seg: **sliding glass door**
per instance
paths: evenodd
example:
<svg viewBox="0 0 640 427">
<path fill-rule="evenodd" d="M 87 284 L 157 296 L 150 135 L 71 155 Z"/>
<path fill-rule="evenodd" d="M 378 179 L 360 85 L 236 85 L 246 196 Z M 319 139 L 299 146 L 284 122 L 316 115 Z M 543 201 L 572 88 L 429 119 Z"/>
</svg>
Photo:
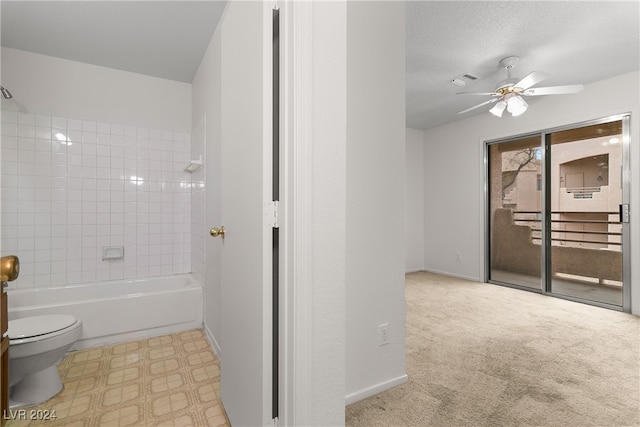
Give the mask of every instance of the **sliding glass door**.
<svg viewBox="0 0 640 427">
<path fill-rule="evenodd" d="M 541 189 L 542 155 L 540 134 L 517 139 L 513 139 L 489 146 L 489 159 L 490 209 L 490 280 L 540 290 L 542 281 L 541 265 L 541 235 L 540 220 L 542 212 L 542 194 Z"/>
<path fill-rule="evenodd" d="M 550 257 L 549 264 L 551 292 L 567 296 L 619 306 L 623 306 L 623 228 L 620 216 L 620 206 L 624 205 L 623 188 L 623 120 L 608 122 L 550 133 L 548 137 L 550 156 Z"/>
<path fill-rule="evenodd" d="M 488 178 L 487 278 L 489 282 L 528 289 L 595 304 L 629 309 L 628 274 L 625 268 L 629 245 L 628 236 L 629 171 L 628 154 L 628 116 L 600 120 L 589 123 L 532 135 L 487 143 Z"/>
</svg>

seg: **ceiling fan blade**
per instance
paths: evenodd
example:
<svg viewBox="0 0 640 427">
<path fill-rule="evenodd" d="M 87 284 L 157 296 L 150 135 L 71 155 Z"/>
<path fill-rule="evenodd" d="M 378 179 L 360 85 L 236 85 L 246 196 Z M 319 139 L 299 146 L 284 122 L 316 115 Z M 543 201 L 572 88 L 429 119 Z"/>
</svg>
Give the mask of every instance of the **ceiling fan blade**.
<svg viewBox="0 0 640 427">
<path fill-rule="evenodd" d="M 543 72 L 535 71 L 529 74 L 522 79 L 518 82 L 513 85 L 513 87 L 523 90 L 527 89 L 549 77 L 549 74 Z"/>
<path fill-rule="evenodd" d="M 501 99 L 502 98 L 495 98 L 486 101 L 482 103 L 469 108 L 459 112 L 458 114 L 463 114 L 470 111 L 488 104 L 494 103 Z"/>
<path fill-rule="evenodd" d="M 584 85 L 580 84 L 573 85 L 555 86 L 550 87 L 530 88 L 520 93 L 527 96 L 551 95 L 558 94 L 570 94 L 577 93 L 583 90 Z"/>
<path fill-rule="evenodd" d="M 458 92 L 457 95 L 461 94 L 464 95 L 473 95 L 492 96 L 502 96 L 498 93 L 494 92 Z"/>
</svg>

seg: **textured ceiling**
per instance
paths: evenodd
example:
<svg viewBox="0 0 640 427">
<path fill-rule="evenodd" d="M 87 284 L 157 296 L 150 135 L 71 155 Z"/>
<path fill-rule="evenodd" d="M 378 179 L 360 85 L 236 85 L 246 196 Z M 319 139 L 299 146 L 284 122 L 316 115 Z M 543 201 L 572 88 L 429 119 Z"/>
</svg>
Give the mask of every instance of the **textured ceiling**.
<svg viewBox="0 0 640 427">
<path fill-rule="evenodd" d="M 497 82 L 506 78 L 506 73 L 498 64 L 501 58 L 511 55 L 522 57 L 514 69 L 514 77 L 522 77 L 532 71 L 543 71 L 552 75 L 538 86 L 587 83 L 640 69 L 640 1 L 573 1 L 407 1 L 406 115 L 408 127 L 425 129 L 476 114 L 487 114 L 488 106 L 460 116 L 456 113 L 481 102 L 485 98 L 455 95 L 459 91 L 492 91 Z M 186 82 L 191 82 L 223 10 L 225 1 L 10 1 L 2 0 L 2 45 L 88 63 Z M 471 73 L 481 78 L 463 88 L 450 84 L 449 80 L 463 73 Z M 532 107 L 537 100 L 529 98 Z"/>
<path fill-rule="evenodd" d="M 531 71 L 544 71 L 552 76 L 536 86 L 549 86 L 580 83 L 584 84 L 640 69 L 640 1 L 617 2 L 611 1 L 500 1 L 496 2 L 476 1 L 407 2 L 407 54 L 406 87 L 407 127 L 425 129 L 475 114 L 487 114 L 490 105 L 461 116 L 456 113 L 490 98 L 475 96 L 454 95 L 458 92 L 492 92 L 497 82 L 506 78 L 506 71 L 499 66 L 499 59 L 515 54 L 521 58 L 513 70 L 513 77 L 523 77 Z M 472 73 L 481 78 L 461 88 L 448 83 L 452 78 L 463 73 Z M 533 106 L 537 100 L 529 97 L 527 101 Z"/>
</svg>

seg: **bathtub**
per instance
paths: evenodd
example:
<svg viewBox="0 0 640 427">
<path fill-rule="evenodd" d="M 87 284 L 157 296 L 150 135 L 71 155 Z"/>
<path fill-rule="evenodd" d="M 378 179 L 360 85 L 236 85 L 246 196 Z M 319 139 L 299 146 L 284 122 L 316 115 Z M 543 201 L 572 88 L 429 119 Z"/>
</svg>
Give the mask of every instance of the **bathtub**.
<svg viewBox="0 0 640 427">
<path fill-rule="evenodd" d="M 202 287 L 191 274 L 175 275 L 132 280 L 110 281 L 51 288 L 8 290 L 8 320 L 32 316 L 50 314 L 69 314 L 75 316 L 83 321 L 83 334 L 80 340 L 75 344 L 74 349 L 85 348 L 136 339 L 140 339 L 202 327 L 203 309 Z"/>
</svg>

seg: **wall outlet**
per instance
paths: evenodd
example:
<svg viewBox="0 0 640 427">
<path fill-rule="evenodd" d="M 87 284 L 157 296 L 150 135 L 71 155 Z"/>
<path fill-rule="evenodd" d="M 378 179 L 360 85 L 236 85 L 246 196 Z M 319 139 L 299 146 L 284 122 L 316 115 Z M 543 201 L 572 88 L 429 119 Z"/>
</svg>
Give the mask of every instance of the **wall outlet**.
<svg viewBox="0 0 640 427">
<path fill-rule="evenodd" d="M 381 346 L 389 344 L 390 340 L 388 326 L 389 328 L 389 323 L 383 323 L 385 324 L 380 324 L 378 327 L 378 345 Z"/>
<path fill-rule="evenodd" d="M 462 261 L 462 256 L 461 252 L 457 252 L 456 255 L 456 260 L 458 261 Z"/>
</svg>

